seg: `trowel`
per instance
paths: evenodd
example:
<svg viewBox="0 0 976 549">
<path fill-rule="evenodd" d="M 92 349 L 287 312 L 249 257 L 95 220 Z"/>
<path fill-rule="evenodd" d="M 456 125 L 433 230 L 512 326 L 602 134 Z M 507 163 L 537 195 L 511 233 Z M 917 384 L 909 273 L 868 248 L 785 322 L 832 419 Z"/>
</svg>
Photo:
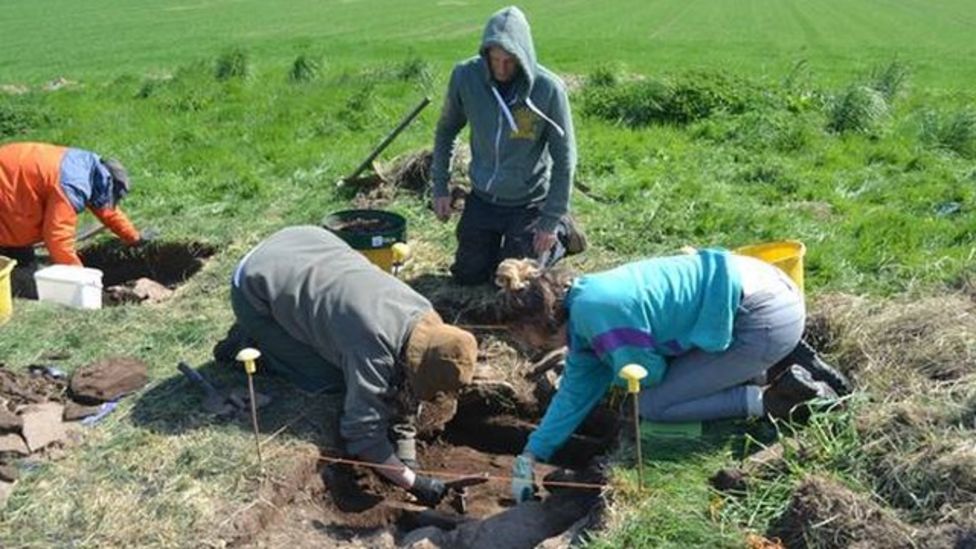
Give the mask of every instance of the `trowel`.
<svg viewBox="0 0 976 549">
<path fill-rule="evenodd" d="M 206 412 L 218 415 L 230 415 L 239 410 L 243 410 L 247 409 L 247 404 L 242 400 L 240 396 L 232 394 L 227 397 L 223 394 L 209 381 L 201 374 L 184 361 L 181 361 L 178 365 L 178 369 L 185 377 L 205 391 L 205 397 L 203 403 L 203 408 Z"/>
<path fill-rule="evenodd" d="M 444 483 L 448 491 L 453 494 L 451 505 L 458 514 L 467 514 L 467 488 L 488 482 L 490 476 L 486 473 L 464 476 Z"/>
</svg>

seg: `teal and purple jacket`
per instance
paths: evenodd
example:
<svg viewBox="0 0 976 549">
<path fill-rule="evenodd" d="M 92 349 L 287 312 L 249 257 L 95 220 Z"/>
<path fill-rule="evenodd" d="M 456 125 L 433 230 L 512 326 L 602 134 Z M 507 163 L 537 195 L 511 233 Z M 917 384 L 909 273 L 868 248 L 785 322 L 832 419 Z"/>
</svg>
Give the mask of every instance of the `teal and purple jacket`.
<svg viewBox="0 0 976 549">
<path fill-rule="evenodd" d="M 728 251 L 705 249 L 696 254 L 648 259 L 627 264 L 609 271 L 582 276 L 575 280 L 567 295 L 569 352 L 560 386 L 538 427 L 529 438 L 526 449 L 541 460 L 548 460 L 566 441 L 616 380 L 623 366 L 636 362 L 648 370 L 648 375 L 643 384 L 658 384 L 665 374 L 668 359 L 698 348 L 707 352 L 721 352 L 731 345 L 734 317 L 741 300 L 741 281 L 738 271 L 730 265 Z"/>
</svg>

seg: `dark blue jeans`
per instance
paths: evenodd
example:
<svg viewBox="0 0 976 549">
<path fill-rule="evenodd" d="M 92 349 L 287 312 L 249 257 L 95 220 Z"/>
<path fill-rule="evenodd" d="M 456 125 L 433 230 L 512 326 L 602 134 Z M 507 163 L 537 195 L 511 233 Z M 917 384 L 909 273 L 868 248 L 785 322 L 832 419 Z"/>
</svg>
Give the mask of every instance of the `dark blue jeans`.
<svg viewBox="0 0 976 549">
<path fill-rule="evenodd" d="M 457 227 L 458 246 L 451 272 L 456 282 L 463 285 L 474 285 L 488 283 L 494 280 L 495 269 L 502 260 L 510 258 L 526 258 L 539 259 L 533 248 L 534 231 L 532 227 L 541 217 L 541 204 L 531 204 L 523 206 L 500 206 L 489 202 L 471 193 L 466 199 L 464 209 Z M 565 222 L 561 220 L 556 229 L 557 240 L 545 261 L 545 267 L 550 267 L 566 255 L 565 241 L 567 233 Z"/>
<path fill-rule="evenodd" d="M 12 295 L 16 297 L 30 299 L 37 299 L 37 295 L 36 284 L 33 277 L 34 272 L 38 270 L 39 266 L 33 245 L 24 247 L 0 247 L 0 255 L 16 260 L 17 264 L 13 270 L 11 276 Z"/>
</svg>

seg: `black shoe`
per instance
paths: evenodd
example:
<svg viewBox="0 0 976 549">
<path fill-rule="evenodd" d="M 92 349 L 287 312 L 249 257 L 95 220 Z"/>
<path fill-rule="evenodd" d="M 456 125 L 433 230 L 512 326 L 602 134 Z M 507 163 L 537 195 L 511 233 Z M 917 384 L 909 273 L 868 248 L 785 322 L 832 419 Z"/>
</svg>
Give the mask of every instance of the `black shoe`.
<svg viewBox="0 0 976 549">
<path fill-rule="evenodd" d="M 244 332 L 239 324 L 234 323 L 224 338 L 213 347 L 213 357 L 216 362 L 234 363 L 238 352 L 246 347 L 253 346 L 253 342 Z"/>
<path fill-rule="evenodd" d="M 766 414 L 777 419 L 805 422 L 809 418 L 811 411 L 807 403 L 813 399 L 835 400 L 839 398 L 836 392 L 825 382 L 815 381 L 810 372 L 794 363 L 781 373 L 763 393 L 763 407 Z"/>
<path fill-rule="evenodd" d="M 810 373 L 814 381 L 826 382 L 837 395 L 844 396 L 850 394 L 853 390 L 853 386 L 849 379 L 837 369 L 823 361 L 814 348 L 802 339 L 789 354 L 768 370 L 767 379 L 774 380 L 790 366 L 796 364 L 802 367 Z"/>
<path fill-rule="evenodd" d="M 566 214 L 563 218 L 567 231 L 564 244 L 568 255 L 574 255 L 583 252 L 587 247 L 587 239 L 580 226 L 573 216 Z"/>
</svg>

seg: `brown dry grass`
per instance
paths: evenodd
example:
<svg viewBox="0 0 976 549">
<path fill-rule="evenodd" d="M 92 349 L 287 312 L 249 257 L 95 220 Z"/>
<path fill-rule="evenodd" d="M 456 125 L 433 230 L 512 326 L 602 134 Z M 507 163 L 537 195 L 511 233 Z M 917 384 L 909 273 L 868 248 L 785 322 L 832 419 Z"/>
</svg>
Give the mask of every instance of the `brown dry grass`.
<svg viewBox="0 0 976 549">
<path fill-rule="evenodd" d="M 831 294 L 818 299 L 809 322 L 815 339 L 863 386 L 869 387 L 873 392 L 899 398 L 914 392 L 919 388 L 940 387 L 948 383 L 971 383 L 976 371 L 976 303 L 960 292 L 941 296 L 883 302 L 842 294 Z"/>
<path fill-rule="evenodd" d="M 813 337 L 829 355 L 871 398 L 860 411 L 857 426 L 869 464 L 870 483 L 883 501 L 902 511 L 905 519 L 918 523 L 970 521 L 976 508 L 976 408 L 976 303 L 968 293 L 958 292 L 929 297 L 882 301 L 840 294 L 822 296 L 815 304 L 808 324 Z"/>
</svg>

